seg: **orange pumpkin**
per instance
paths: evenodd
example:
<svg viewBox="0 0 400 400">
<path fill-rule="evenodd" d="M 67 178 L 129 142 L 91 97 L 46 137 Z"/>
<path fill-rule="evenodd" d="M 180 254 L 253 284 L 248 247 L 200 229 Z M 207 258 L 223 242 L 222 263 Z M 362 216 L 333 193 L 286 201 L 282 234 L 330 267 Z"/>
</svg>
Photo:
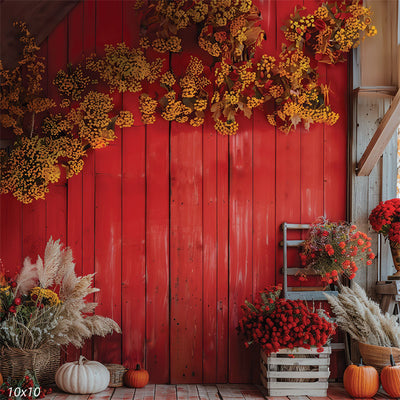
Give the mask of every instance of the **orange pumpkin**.
<svg viewBox="0 0 400 400">
<path fill-rule="evenodd" d="M 145 386 L 149 381 L 149 376 L 148 372 L 144 369 L 141 369 L 140 365 L 138 364 L 137 363 L 136 369 L 129 369 L 124 375 L 124 382 L 126 386 L 136 388 L 141 388 Z"/>
<path fill-rule="evenodd" d="M 2 385 L 4 381 L 3 380 L 2 374 L 0 372 L 0 387 Z"/>
<path fill-rule="evenodd" d="M 344 386 L 346 390 L 352 397 L 359 398 L 369 398 L 374 396 L 377 392 L 379 388 L 379 375 L 377 371 L 374 367 L 362 365 L 362 358 L 359 366 L 355 365 L 349 365 L 346 369 L 344 373 L 343 380 Z"/>
<path fill-rule="evenodd" d="M 391 365 L 383 368 L 381 374 L 381 381 L 383 389 L 392 397 L 396 398 L 400 397 L 400 365 L 396 365 L 392 354 L 390 354 L 390 361 Z"/>
</svg>

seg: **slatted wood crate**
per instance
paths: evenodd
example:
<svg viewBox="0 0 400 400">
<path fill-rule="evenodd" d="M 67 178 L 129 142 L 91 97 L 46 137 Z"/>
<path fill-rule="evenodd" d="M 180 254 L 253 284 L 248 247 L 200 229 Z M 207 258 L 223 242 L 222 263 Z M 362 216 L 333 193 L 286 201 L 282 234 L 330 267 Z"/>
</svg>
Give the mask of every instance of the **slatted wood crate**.
<svg viewBox="0 0 400 400">
<path fill-rule="evenodd" d="M 261 380 L 263 385 L 267 390 L 269 396 L 308 396 L 327 397 L 328 381 L 330 373 L 329 369 L 331 348 L 326 346 L 323 353 L 318 353 L 316 348 L 308 349 L 301 348 L 289 349 L 282 349 L 268 356 L 262 351 L 260 360 L 261 368 Z M 291 355 L 295 357 L 288 357 Z"/>
</svg>

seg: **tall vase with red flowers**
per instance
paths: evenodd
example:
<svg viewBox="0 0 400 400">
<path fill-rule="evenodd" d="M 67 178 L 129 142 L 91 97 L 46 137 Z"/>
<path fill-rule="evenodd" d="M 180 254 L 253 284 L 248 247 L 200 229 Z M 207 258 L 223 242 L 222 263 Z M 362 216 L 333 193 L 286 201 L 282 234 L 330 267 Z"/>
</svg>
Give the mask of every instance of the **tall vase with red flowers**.
<svg viewBox="0 0 400 400">
<path fill-rule="evenodd" d="M 369 217 L 370 224 L 375 231 L 383 235 L 389 242 L 395 268 L 397 272 L 389 278 L 396 279 L 400 279 L 400 198 L 394 198 L 380 203 L 373 209 Z"/>
<path fill-rule="evenodd" d="M 308 236 L 302 245 L 300 255 L 301 263 L 305 267 L 298 275 L 299 280 L 306 280 L 308 275 L 320 275 L 322 282 L 327 285 L 337 282 L 341 276 L 345 276 L 349 279 L 353 279 L 357 271 L 361 265 L 371 265 L 375 255 L 372 250 L 371 245 L 371 238 L 367 236 L 364 232 L 359 231 L 356 226 L 344 221 L 338 222 L 332 222 L 322 217 L 311 225 Z"/>
</svg>

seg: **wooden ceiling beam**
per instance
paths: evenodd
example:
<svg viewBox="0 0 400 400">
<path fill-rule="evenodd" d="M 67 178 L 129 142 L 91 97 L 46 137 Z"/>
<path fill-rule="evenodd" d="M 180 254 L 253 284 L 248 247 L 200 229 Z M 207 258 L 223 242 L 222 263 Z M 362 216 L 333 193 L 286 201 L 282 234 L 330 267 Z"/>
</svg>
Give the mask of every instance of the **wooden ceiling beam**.
<svg viewBox="0 0 400 400">
<path fill-rule="evenodd" d="M 356 172 L 357 176 L 368 176 L 382 155 L 386 147 L 393 135 L 400 125 L 400 88 L 392 102 L 390 107 L 383 118 L 360 160 L 357 167 Z"/>
</svg>

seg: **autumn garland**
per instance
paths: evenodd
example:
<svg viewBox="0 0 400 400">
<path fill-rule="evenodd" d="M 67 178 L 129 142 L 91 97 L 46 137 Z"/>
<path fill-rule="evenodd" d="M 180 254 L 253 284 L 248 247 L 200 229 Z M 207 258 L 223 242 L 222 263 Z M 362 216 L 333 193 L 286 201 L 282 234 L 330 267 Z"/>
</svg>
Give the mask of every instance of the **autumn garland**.
<svg viewBox="0 0 400 400">
<path fill-rule="evenodd" d="M 1 107 L 0 124 L 5 128 L 10 128 L 15 136 L 15 142 L 7 148 L 0 150 L 0 193 L 12 193 L 20 201 L 26 204 L 36 199 L 43 199 L 49 190 L 49 184 L 57 182 L 61 175 L 60 165 L 65 166 L 67 179 L 79 173 L 83 169 L 85 155 L 90 148 L 97 149 L 107 146 L 115 137 L 114 131 L 115 125 L 122 127 L 132 126 L 134 121 L 131 112 L 127 111 L 116 112 L 112 99 L 109 95 L 95 90 L 95 84 L 100 80 L 106 81 L 112 89 L 124 89 L 117 85 L 122 79 L 116 81 L 107 78 L 115 76 L 119 65 L 115 60 L 121 62 L 128 60 L 132 63 L 129 68 L 135 80 L 123 79 L 133 87 L 140 87 L 140 79 L 150 79 L 157 71 L 158 61 L 146 65 L 140 52 L 129 50 L 121 45 L 114 49 L 111 45 L 106 50 L 106 56 L 101 62 L 93 57 L 87 59 L 87 69 L 81 65 L 68 67 L 66 71 L 60 71 L 54 79 L 54 84 L 58 87 L 61 100 L 59 104 L 43 95 L 42 80 L 45 70 L 43 59 L 37 55 L 39 48 L 24 23 L 17 23 L 21 33 L 20 41 L 23 45 L 23 56 L 16 68 L 7 71 L 0 63 L 1 92 Z M 87 74 L 87 70 L 99 73 L 98 79 L 92 78 Z M 59 112 L 51 112 L 57 105 Z M 136 60 L 136 70 L 133 64 Z M 140 70 L 142 75 L 136 73 Z"/>
<path fill-rule="evenodd" d="M 254 109 L 263 106 L 270 101 L 273 112 L 266 112 L 266 120 L 284 133 L 290 133 L 301 121 L 307 130 L 311 123 L 326 123 L 332 126 L 340 116 L 328 106 L 329 87 L 319 83 L 317 69 L 313 66 L 318 61 L 333 64 L 345 60 L 345 54 L 358 45 L 365 36 L 374 36 L 377 32 L 371 21 L 371 10 L 354 1 L 351 5 L 344 1 L 339 4 L 324 3 L 312 14 L 304 15 L 305 8 L 296 9 L 284 27 L 286 40 L 293 43 L 281 52 L 278 59 L 264 54 L 258 63 L 252 62 L 256 47 L 260 46 L 266 34 L 259 25 L 261 19 L 260 12 L 251 0 L 199 0 L 161 1 L 137 1 L 137 7 L 146 10 L 141 22 L 142 34 L 141 42 L 146 48 L 152 47 L 156 52 L 182 52 L 182 41 L 179 34 L 192 25 L 198 25 L 198 46 L 214 58 L 215 64 L 211 69 L 214 91 L 209 105 L 217 133 L 229 135 L 236 134 L 239 127 L 235 116 L 242 112 L 249 119 Z M 154 114 L 161 108 L 152 102 L 152 114 L 147 107 L 141 120 L 145 123 L 152 123 L 156 120 Z M 176 104 L 176 97 L 179 93 L 169 94 L 168 103 Z M 181 122 L 188 119 L 177 113 L 174 121 Z M 198 117 L 195 124 L 192 118 L 189 123 L 196 126 L 203 122 Z M 142 97 L 150 104 L 150 99 L 147 95 Z"/>
<path fill-rule="evenodd" d="M 141 48 L 131 49 L 123 43 L 105 46 L 105 57 L 91 56 L 76 66 L 69 65 L 66 71 L 59 71 L 54 80 L 62 99 L 59 104 L 44 95 L 41 84 L 45 69 L 43 61 L 37 54 L 39 48 L 24 23 L 18 24 L 21 31 L 20 39 L 24 46 L 22 58 L 16 68 L 6 71 L 0 61 L 1 103 L 0 125 L 14 132 L 16 139 L 14 144 L 0 151 L 0 193 L 12 192 L 17 199 L 25 203 L 44 198 L 50 184 L 58 181 L 61 175 L 60 164 L 66 168 L 66 177 L 70 178 L 82 170 L 88 149 L 105 147 L 115 139 L 114 126 L 128 127 L 133 125 L 133 117 L 130 111 L 115 112 L 111 96 L 94 89 L 98 81 L 108 85 L 111 91 L 141 93 L 139 103 L 143 124 L 155 123 L 155 114 L 159 113 L 164 119 L 199 126 L 203 124 L 206 111 L 211 110 L 217 132 L 229 135 L 237 133 L 239 127 L 235 117 L 239 112 L 250 119 L 253 110 L 271 102 L 272 107 L 266 107 L 266 121 L 283 132 L 290 133 L 301 121 L 307 130 L 312 122 L 334 124 L 340 116 L 328 106 L 329 87 L 319 83 L 317 71 L 312 60 L 334 63 L 344 60 L 344 53 L 357 46 L 362 38 L 360 34 L 374 36 L 377 29 L 371 25 L 371 11 L 356 1 L 350 5 L 342 1 L 340 6 L 324 3 L 312 14 L 302 16 L 303 9 L 296 9 L 285 27 L 285 37 L 294 43 L 282 52 L 277 59 L 263 54 L 258 62 L 253 61 L 255 50 L 264 38 L 264 32 L 259 25 L 260 13 L 251 0 L 201 0 L 159 1 L 149 0 L 142 22 Z M 183 76 L 177 77 L 172 69 L 165 72 L 162 59 L 148 60 L 144 51 L 150 47 L 159 52 L 182 52 L 180 32 L 194 24 L 199 27 L 198 45 L 216 60 L 211 70 L 199 59 L 192 56 Z M 143 81 L 159 84 L 167 92 L 156 99 L 143 92 Z M 57 106 L 58 112 L 51 112 Z"/>
</svg>

